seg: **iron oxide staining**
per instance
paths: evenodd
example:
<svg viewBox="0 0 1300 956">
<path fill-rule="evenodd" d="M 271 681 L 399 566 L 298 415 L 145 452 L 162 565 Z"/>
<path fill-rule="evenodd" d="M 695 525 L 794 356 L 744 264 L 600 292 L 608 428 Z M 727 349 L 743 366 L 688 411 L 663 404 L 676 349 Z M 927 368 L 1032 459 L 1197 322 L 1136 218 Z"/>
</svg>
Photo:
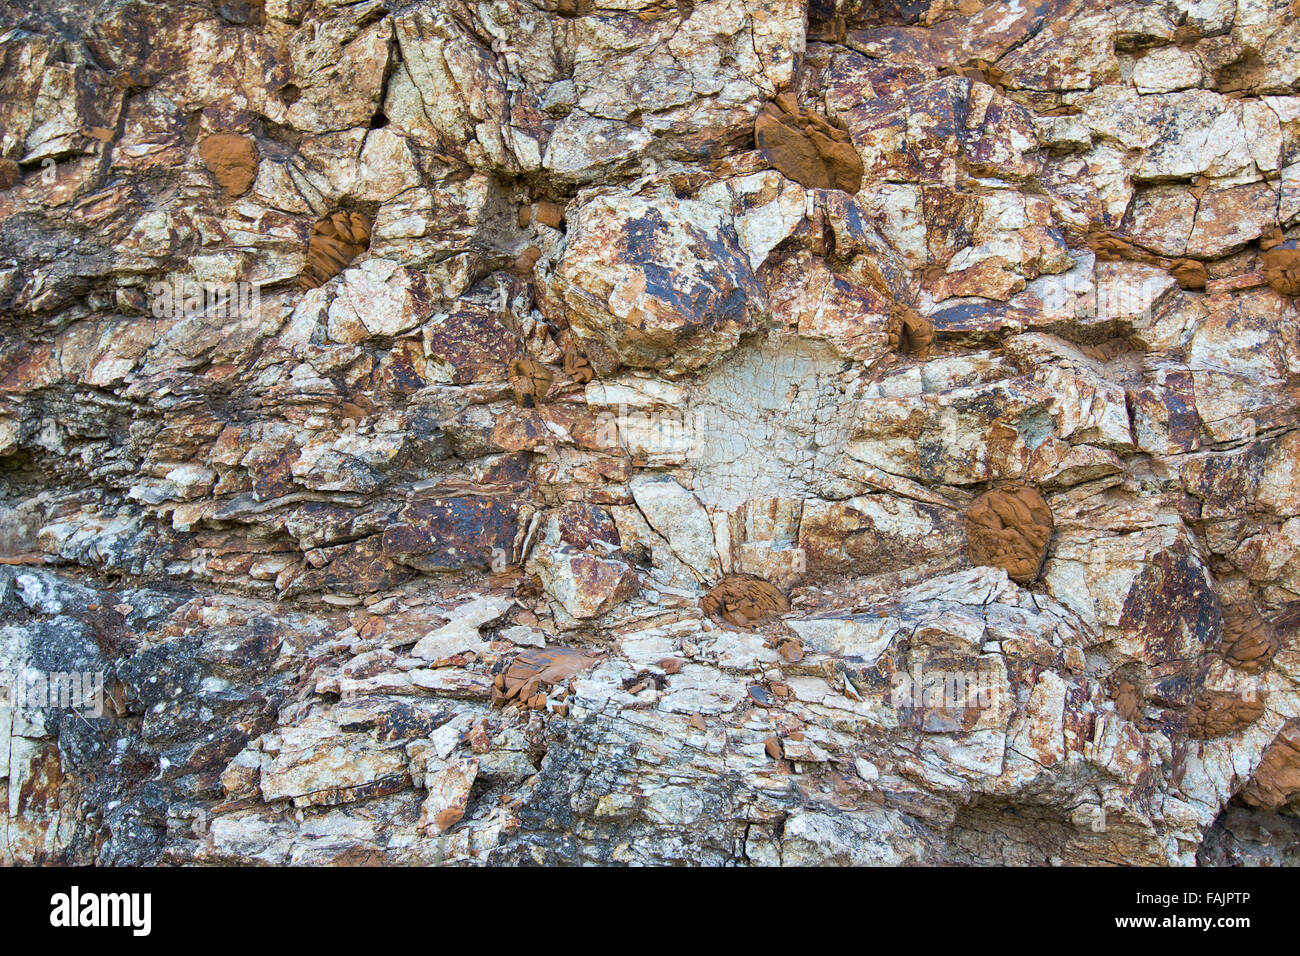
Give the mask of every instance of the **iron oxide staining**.
<svg viewBox="0 0 1300 956">
<path fill-rule="evenodd" d="M 519 653 L 508 668 L 494 677 L 492 696 L 493 704 L 501 707 L 515 701 L 527 709 L 540 710 L 546 709 L 549 688 L 565 684 L 572 678 L 595 665 L 600 654 L 579 648 L 554 646 L 543 648 L 529 648 Z M 567 713 L 567 704 L 561 703 L 553 710 L 562 716 Z M 561 691 L 556 697 L 567 697 L 567 691 Z"/>
<path fill-rule="evenodd" d="M 701 607 L 711 618 L 747 629 L 788 611 L 790 606 L 787 598 L 777 587 L 767 580 L 755 576 L 740 574 L 731 574 L 721 579 L 701 600 Z"/>
<path fill-rule="evenodd" d="M 18 182 L 21 178 L 21 170 L 17 163 L 13 159 L 0 157 L 0 190 L 10 188 Z"/>
<path fill-rule="evenodd" d="M 1182 258 L 1173 261 L 1169 267 L 1169 272 L 1182 289 L 1188 291 L 1204 291 L 1209 281 L 1209 276 L 1204 263 L 1193 259 Z"/>
<path fill-rule="evenodd" d="M 259 156 L 255 141 L 249 137 L 233 133 L 214 133 L 204 138 L 199 147 L 200 158 L 219 186 L 225 191 L 227 198 L 234 198 L 246 192 L 256 178 Z"/>
<path fill-rule="evenodd" d="M 755 138 L 757 147 L 777 170 L 789 178 L 809 188 L 826 189 L 839 189 L 855 194 L 861 187 L 863 167 L 849 134 L 815 113 L 800 109 L 793 93 L 783 93 L 766 105 L 755 121 Z"/>
<path fill-rule="evenodd" d="M 593 380 L 594 372 L 586 356 L 576 349 L 575 348 L 564 350 L 563 357 L 563 371 L 578 384 L 585 384 Z"/>
<path fill-rule="evenodd" d="M 1265 251 L 1262 258 L 1262 269 L 1268 285 L 1280 294 L 1287 296 L 1300 296 L 1300 242 L 1292 240 L 1272 246 Z"/>
<path fill-rule="evenodd" d="M 318 287 L 339 273 L 369 247 L 371 222 L 368 216 L 358 212 L 349 213 L 340 211 L 323 218 L 313 226 L 308 245 L 306 265 L 298 277 L 298 288 L 303 291 Z"/>
<path fill-rule="evenodd" d="M 973 501 L 966 513 L 966 531 L 969 560 L 975 565 L 1001 567 L 1012 580 L 1026 586 L 1036 581 L 1046 556 L 1047 545 L 1054 527 L 1051 511 L 1039 492 L 1028 484 L 1013 484 L 986 492 Z"/>
</svg>

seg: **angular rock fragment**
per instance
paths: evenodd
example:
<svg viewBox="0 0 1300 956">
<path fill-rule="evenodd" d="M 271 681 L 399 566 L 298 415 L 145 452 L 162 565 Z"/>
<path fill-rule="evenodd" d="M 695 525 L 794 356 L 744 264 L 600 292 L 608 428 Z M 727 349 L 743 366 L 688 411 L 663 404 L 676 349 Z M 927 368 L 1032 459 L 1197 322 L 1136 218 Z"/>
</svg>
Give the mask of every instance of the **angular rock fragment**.
<svg viewBox="0 0 1300 956">
<path fill-rule="evenodd" d="M 216 133 L 206 136 L 201 142 L 199 148 L 200 158 L 229 198 L 243 195 L 256 178 L 258 165 L 258 151 L 256 143 L 252 138 L 232 133 Z"/>
<path fill-rule="evenodd" d="M 565 251 L 553 273 L 540 281 L 543 311 L 559 326 L 567 323 L 596 372 L 605 376 L 621 366 L 657 370 L 676 378 L 713 362 L 736 345 L 742 335 L 760 326 L 768 317 L 766 297 L 729 217 L 711 204 L 664 195 L 644 196 L 613 192 L 595 196 L 571 215 Z"/>
<path fill-rule="evenodd" d="M 793 93 L 783 93 L 767 104 L 755 120 L 755 144 L 778 171 L 806 187 L 820 189 L 839 189 L 854 194 L 861 188 L 863 165 L 849 134 L 815 113 L 801 109 Z"/>
<path fill-rule="evenodd" d="M 1249 806 L 1271 810 L 1280 808 L 1293 800 L 1300 791 L 1300 720 L 1293 720 L 1284 726 L 1266 750 L 1251 779 L 1240 793 L 1240 799 Z"/>
<path fill-rule="evenodd" d="M 371 222 L 364 213 L 339 211 L 322 219 L 313 226 L 307 249 L 307 261 L 297 280 L 299 289 L 304 291 L 319 286 L 340 272 L 369 247 Z"/>
<path fill-rule="evenodd" d="M 1011 579 L 1022 585 L 1030 585 L 1037 578 L 1046 556 L 1047 547 L 1054 525 L 1051 511 L 1037 490 L 1027 485 L 1010 485 L 986 492 L 972 502 L 967 511 L 965 523 L 969 557 L 972 564 L 1002 567 Z"/>
<path fill-rule="evenodd" d="M 422 832 L 442 833 L 451 828 L 463 818 L 467 809 L 474 782 L 478 774 L 480 761 L 476 759 L 457 760 L 427 777 L 425 784 L 428 794 L 422 805 L 420 819 L 416 829 Z"/>
<path fill-rule="evenodd" d="M 544 546 L 534 559 L 534 565 L 546 594 L 560 604 L 567 613 L 578 619 L 590 619 L 603 614 L 632 594 L 637 580 L 635 570 L 625 562 L 614 558 L 605 558 L 566 546 L 556 547 Z"/>
<path fill-rule="evenodd" d="M 742 628 L 749 629 L 788 611 L 790 606 L 786 597 L 773 583 L 752 575 L 734 574 L 725 577 L 701 598 L 701 609 L 712 618 Z M 787 652 L 781 651 L 787 660 L 797 660 L 803 656 L 796 642 L 787 642 L 796 645 Z"/>
</svg>

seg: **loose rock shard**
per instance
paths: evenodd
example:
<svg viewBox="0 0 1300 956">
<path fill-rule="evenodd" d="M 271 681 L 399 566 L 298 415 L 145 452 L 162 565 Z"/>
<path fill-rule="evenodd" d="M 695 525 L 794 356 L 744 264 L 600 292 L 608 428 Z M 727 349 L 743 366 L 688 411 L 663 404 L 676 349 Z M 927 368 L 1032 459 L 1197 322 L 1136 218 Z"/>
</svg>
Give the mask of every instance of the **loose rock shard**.
<svg viewBox="0 0 1300 956">
<path fill-rule="evenodd" d="M 214 133 L 204 138 L 199 147 L 200 157 L 217 182 L 225 191 L 227 196 L 232 198 L 244 194 L 256 178 L 258 165 L 258 150 L 255 141 L 248 137 L 232 133 Z"/>
<path fill-rule="evenodd" d="M 1054 523 L 1050 509 L 1037 490 L 1027 485 L 1011 485 L 988 491 L 971 503 L 966 516 L 966 531 L 969 557 L 972 564 L 1002 567 L 1011 579 L 1023 585 L 1031 584 L 1037 577 L 1045 559 L 1048 541 L 1053 531 Z"/>
<path fill-rule="evenodd" d="M 315 223 L 313 227 L 307 250 L 307 262 L 298 278 L 298 285 L 301 290 L 315 288 L 339 273 L 369 247 L 371 223 L 365 214 L 358 212 L 337 212 Z"/>
<path fill-rule="evenodd" d="M 701 607 L 711 618 L 747 629 L 789 611 L 789 602 L 785 595 L 769 581 L 752 575 L 732 574 L 723 578 L 701 599 Z"/>
<path fill-rule="evenodd" d="M 755 121 L 755 138 L 757 146 L 776 169 L 788 177 L 810 188 L 825 189 L 839 189 L 855 194 L 861 187 L 863 165 L 849 134 L 817 114 L 800 109 L 793 93 L 784 93 L 766 105 Z"/>
</svg>

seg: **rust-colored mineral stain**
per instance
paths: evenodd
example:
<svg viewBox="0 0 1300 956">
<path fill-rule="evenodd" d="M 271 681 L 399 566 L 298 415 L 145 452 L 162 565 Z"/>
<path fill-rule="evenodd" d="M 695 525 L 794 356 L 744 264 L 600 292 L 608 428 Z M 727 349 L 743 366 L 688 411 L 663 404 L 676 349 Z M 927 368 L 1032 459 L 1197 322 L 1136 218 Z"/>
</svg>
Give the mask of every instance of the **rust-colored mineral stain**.
<svg viewBox="0 0 1300 956">
<path fill-rule="evenodd" d="M 232 133 L 215 133 L 206 137 L 199 146 L 200 158 L 227 195 L 232 198 L 243 194 L 249 188 L 256 177 L 258 165 L 258 152 L 256 144 L 251 138 Z"/>
<path fill-rule="evenodd" d="M 969 560 L 976 566 L 993 566 L 1003 568 L 1011 579 L 1022 585 L 1032 584 L 1041 569 L 1054 524 L 1049 507 L 1036 489 L 1028 485 L 1019 484 L 990 490 L 973 501 L 966 514 L 966 530 Z"/>
<path fill-rule="evenodd" d="M 789 603 L 786 597 L 777 587 L 767 580 L 751 575 L 733 574 L 725 577 L 702 598 L 700 607 L 712 618 L 742 628 L 750 628 L 789 610 Z"/>
<path fill-rule="evenodd" d="M 1189 737 L 1196 739 L 1210 739 L 1232 734 L 1258 720 L 1264 713 L 1263 694 L 1258 694 L 1252 699 L 1233 692 L 1221 691 L 1204 691 L 1193 703 L 1187 713 L 1187 730 Z"/>
<path fill-rule="evenodd" d="M 839 189 L 855 194 L 861 187 L 863 166 L 848 133 L 817 114 L 801 109 L 793 93 L 783 93 L 767 104 L 755 121 L 755 143 L 773 167 L 789 178 L 809 188 Z"/>
<path fill-rule="evenodd" d="M 349 213 L 340 211 L 321 219 L 313 226 L 308 245 L 306 265 L 298 278 L 298 286 L 303 291 L 317 287 L 339 273 L 369 246 L 371 222 L 367 216 L 358 212 Z"/>
<path fill-rule="evenodd" d="M 1262 261 L 1263 271 L 1269 286 L 1280 294 L 1288 296 L 1300 296 L 1300 244 L 1293 240 L 1270 248 L 1263 254 Z"/>
<path fill-rule="evenodd" d="M 546 701 L 545 687 L 563 683 L 593 666 L 600 657 L 597 653 L 578 648 L 556 646 L 538 649 L 527 649 L 518 654 L 509 667 L 495 678 L 493 688 L 493 702 L 501 706 L 514 700 L 531 709 L 544 709 Z"/>
<path fill-rule="evenodd" d="M 516 402 L 520 406 L 530 408 L 542 403 L 545 399 L 553 379 L 552 371 L 541 363 L 531 358 L 523 357 L 512 360 L 509 366 L 510 386 Z"/>
</svg>

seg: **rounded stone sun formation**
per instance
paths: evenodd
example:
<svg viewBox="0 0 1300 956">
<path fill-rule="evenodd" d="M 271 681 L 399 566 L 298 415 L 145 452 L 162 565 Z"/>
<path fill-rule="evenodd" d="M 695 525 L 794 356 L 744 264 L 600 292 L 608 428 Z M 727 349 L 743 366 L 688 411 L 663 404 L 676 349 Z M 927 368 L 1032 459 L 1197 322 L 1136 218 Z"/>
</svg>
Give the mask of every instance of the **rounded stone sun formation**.
<svg viewBox="0 0 1300 956">
<path fill-rule="evenodd" d="M 1300 22 L 1292 0 L 1021 0 L 575 2 L 0 0 L 0 764 L 0 864 L 287 865 L 1278 865 L 1300 863 Z"/>
</svg>

